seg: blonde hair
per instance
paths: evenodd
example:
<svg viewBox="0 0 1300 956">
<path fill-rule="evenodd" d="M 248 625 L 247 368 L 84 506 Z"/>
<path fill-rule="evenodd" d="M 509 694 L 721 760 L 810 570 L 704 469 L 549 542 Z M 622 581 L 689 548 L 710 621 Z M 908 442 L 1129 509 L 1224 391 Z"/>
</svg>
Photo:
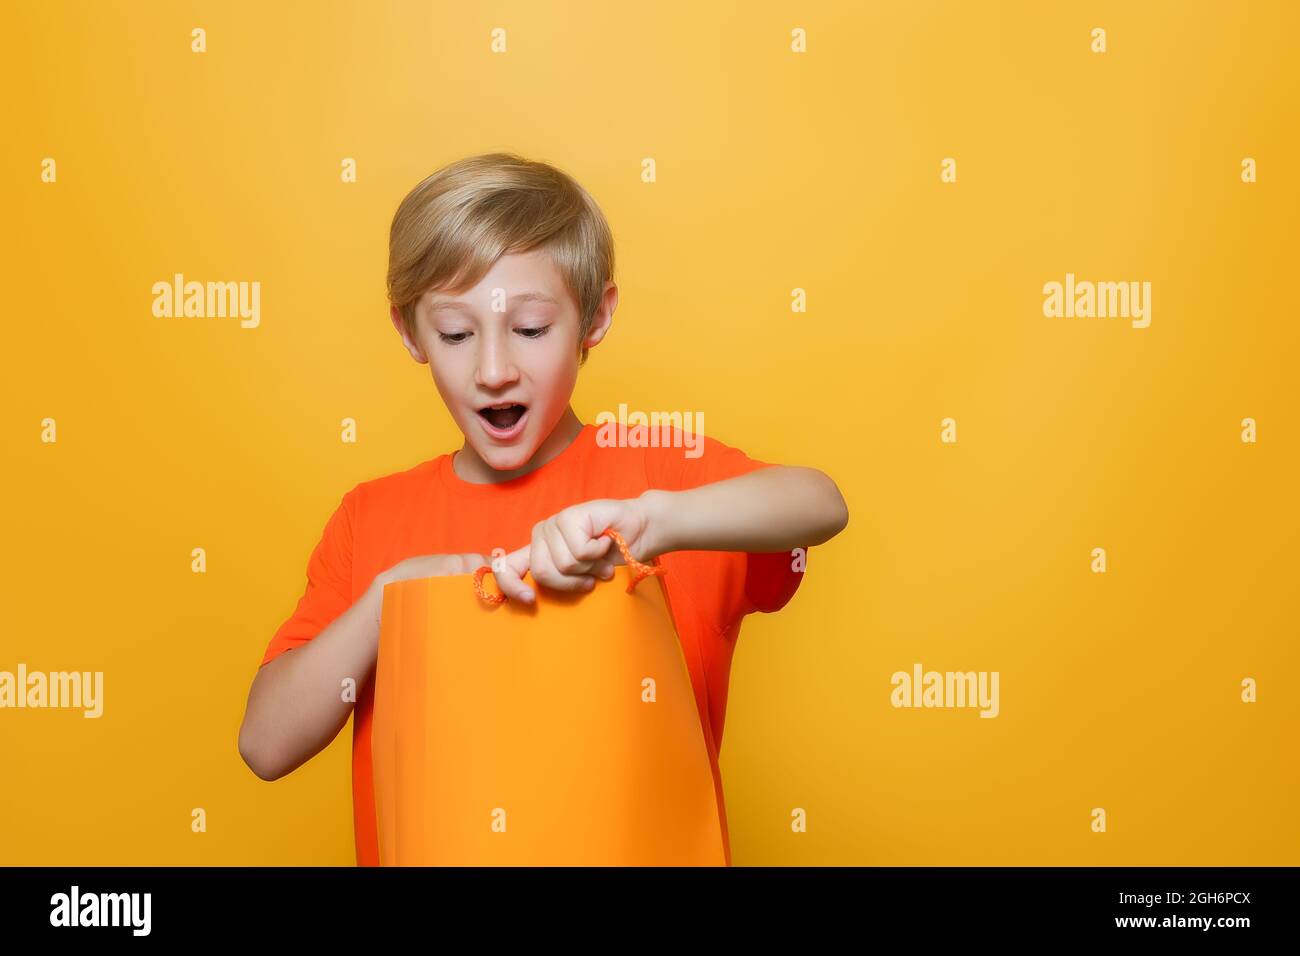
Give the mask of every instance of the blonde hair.
<svg viewBox="0 0 1300 956">
<path fill-rule="evenodd" d="M 415 336 L 415 304 L 429 290 L 446 290 L 455 294 L 476 284 L 501 255 L 545 249 L 556 264 L 579 310 L 579 342 L 590 329 L 607 281 L 614 279 L 614 251 L 611 230 L 597 203 L 573 178 L 553 166 L 509 153 L 499 152 L 468 157 L 441 168 L 423 180 L 401 202 L 392 221 L 387 282 L 389 301 L 399 309 L 409 335 Z M 588 349 L 582 345 L 580 365 L 586 362 Z"/>
</svg>

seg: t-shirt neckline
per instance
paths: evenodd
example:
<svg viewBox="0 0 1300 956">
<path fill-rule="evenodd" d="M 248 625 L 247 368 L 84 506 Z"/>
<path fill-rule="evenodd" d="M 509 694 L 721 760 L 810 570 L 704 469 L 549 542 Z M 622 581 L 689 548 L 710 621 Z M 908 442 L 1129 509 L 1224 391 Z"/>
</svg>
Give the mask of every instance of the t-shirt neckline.
<svg viewBox="0 0 1300 956">
<path fill-rule="evenodd" d="M 560 453 L 531 472 L 505 481 L 489 483 L 477 483 L 466 481 L 455 472 L 452 462 L 456 452 L 444 454 L 440 461 L 439 473 L 440 483 L 444 490 L 461 497 L 472 498 L 484 498 L 493 497 L 523 488 L 544 478 L 563 467 L 563 463 L 575 458 L 587 448 L 595 431 L 594 424 L 584 424 L 578 434 Z"/>
</svg>

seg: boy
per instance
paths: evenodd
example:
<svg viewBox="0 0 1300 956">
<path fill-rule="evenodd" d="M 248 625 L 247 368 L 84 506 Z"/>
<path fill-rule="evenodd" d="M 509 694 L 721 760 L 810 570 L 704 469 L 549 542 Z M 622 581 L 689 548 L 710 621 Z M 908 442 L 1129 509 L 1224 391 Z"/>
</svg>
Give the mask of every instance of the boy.
<svg viewBox="0 0 1300 956">
<path fill-rule="evenodd" d="M 465 438 L 462 448 L 398 473 L 360 483 L 342 496 L 308 562 L 306 593 L 272 638 L 251 688 L 239 738 L 240 755 L 260 778 L 274 781 L 327 747 L 354 709 L 339 691 L 345 677 L 356 679 L 353 750 L 353 799 L 357 863 L 378 865 L 370 737 L 383 585 L 391 581 L 474 572 L 500 547 L 492 578 L 509 601 L 535 600 L 520 578 L 528 570 L 538 585 L 563 591 L 589 590 L 624 561 L 604 528 L 615 528 L 636 560 L 665 566 L 664 586 L 695 690 L 725 826 L 717 768 L 732 651 L 744 614 L 779 610 L 801 581 L 791 551 L 825 542 L 847 526 L 847 508 L 833 480 L 815 469 L 767 464 L 705 436 L 702 454 L 687 456 L 680 435 L 658 447 L 617 447 L 598 439 L 598 428 L 581 422 L 568 404 L 580 366 L 609 330 L 617 302 L 611 232 L 596 203 L 575 181 L 551 166 L 500 152 L 461 160 L 426 178 L 401 202 L 391 226 L 388 283 L 392 323 L 415 362 L 429 363 L 438 392 Z"/>
</svg>

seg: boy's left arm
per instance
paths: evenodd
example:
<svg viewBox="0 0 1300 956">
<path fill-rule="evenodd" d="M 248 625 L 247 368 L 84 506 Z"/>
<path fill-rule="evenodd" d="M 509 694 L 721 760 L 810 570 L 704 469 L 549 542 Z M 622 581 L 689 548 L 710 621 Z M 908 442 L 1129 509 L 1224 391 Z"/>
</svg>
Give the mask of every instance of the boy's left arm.
<svg viewBox="0 0 1300 956">
<path fill-rule="evenodd" d="M 652 488 L 630 499 L 600 499 L 573 505 L 534 526 L 531 543 L 506 556 L 492 568 L 497 585 L 508 598 L 531 604 L 536 595 L 520 577 L 529 570 L 537 583 L 563 590 L 585 590 L 594 585 L 593 573 L 607 578 L 613 564 L 623 563 L 611 539 L 602 534 L 607 527 L 620 532 L 635 559 L 647 562 L 671 551 L 748 552 L 751 558 L 745 592 L 751 606 L 765 611 L 780 604 L 792 592 L 789 551 L 825 543 L 847 526 L 848 509 L 835 483 L 825 473 L 808 467 L 765 464 L 743 474 L 678 490 Z M 729 619 L 734 616 L 734 608 L 721 612 Z"/>
<path fill-rule="evenodd" d="M 841 532 L 848 523 L 848 508 L 834 480 L 817 469 L 799 466 L 772 465 L 735 477 L 680 491 L 647 490 L 637 500 L 646 513 L 645 561 L 670 551 L 697 550 L 775 552 L 822 544 Z"/>
</svg>

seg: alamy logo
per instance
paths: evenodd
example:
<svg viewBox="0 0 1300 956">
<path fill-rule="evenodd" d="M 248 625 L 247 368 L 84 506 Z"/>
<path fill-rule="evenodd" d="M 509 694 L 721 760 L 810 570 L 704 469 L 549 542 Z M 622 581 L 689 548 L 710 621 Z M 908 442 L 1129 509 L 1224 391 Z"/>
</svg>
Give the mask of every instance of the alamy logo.
<svg viewBox="0 0 1300 956">
<path fill-rule="evenodd" d="M 1066 273 L 1064 284 L 1051 280 L 1043 286 L 1043 313 L 1045 317 L 1086 318 L 1130 318 L 1133 328 L 1147 328 L 1151 321 L 1151 283 L 1132 281 L 1076 282 L 1074 273 Z"/>
<path fill-rule="evenodd" d="M 260 281 L 202 282 L 185 280 L 183 274 L 177 272 L 171 282 L 159 281 L 154 283 L 151 291 L 155 297 L 152 309 L 153 315 L 160 318 L 181 317 L 212 318 L 239 317 L 241 328 L 256 328 L 260 323 Z"/>
<path fill-rule="evenodd" d="M 620 403 L 617 414 L 607 411 L 598 412 L 594 420 L 597 426 L 596 443 L 600 447 L 682 447 L 686 458 L 699 458 L 703 452 L 703 412 L 693 414 L 689 412 L 629 412 L 626 403 Z"/>
<path fill-rule="evenodd" d="M 51 898 L 50 925 L 56 927 L 132 927 L 134 936 L 148 936 L 151 930 L 151 893 L 117 893 L 81 894 L 77 885 L 73 885 L 69 893 L 56 893 Z"/>
<path fill-rule="evenodd" d="M 19 663 L 17 673 L 0 670 L 0 708 L 83 708 L 85 718 L 99 718 L 103 711 L 103 672 L 28 672 L 25 663 Z"/>
<path fill-rule="evenodd" d="M 915 663 L 912 672 L 897 671 L 891 677 L 891 703 L 896 708 L 910 707 L 941 708 L 980 707 L 980 718 L 995 718 L 1000 713 L 999 694 L 999 671 L 939 672 L 935 671 L 923 672 L 921 663 Z"/>
</svg>

